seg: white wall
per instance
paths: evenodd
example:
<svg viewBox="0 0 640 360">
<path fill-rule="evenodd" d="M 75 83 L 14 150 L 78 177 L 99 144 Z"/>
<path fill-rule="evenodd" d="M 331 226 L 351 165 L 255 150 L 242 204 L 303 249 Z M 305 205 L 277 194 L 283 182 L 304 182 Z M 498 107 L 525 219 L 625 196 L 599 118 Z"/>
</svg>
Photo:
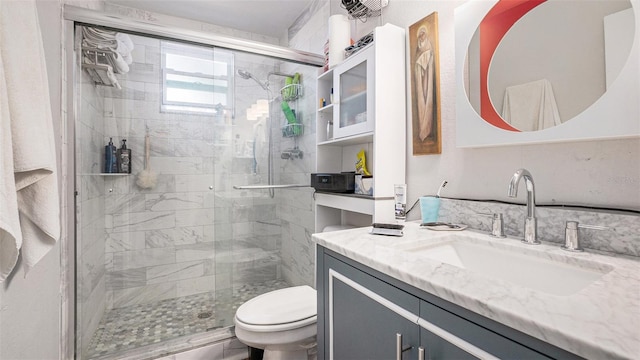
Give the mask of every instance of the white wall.
<svg viewBox="0 0 640 360">
<path fill-rule="evenodd" d="M 18 263 L 12 278 L 4 283 L 0 295 L 0 358 L 4 360 L 49 359 L 58 359 L 60 332 L 59 328 L 60 298 L 59 289 L 60 279 L 59 262 L 60 248 L 57 244 L 25 278 L 21 263 Z"/>
</svg>

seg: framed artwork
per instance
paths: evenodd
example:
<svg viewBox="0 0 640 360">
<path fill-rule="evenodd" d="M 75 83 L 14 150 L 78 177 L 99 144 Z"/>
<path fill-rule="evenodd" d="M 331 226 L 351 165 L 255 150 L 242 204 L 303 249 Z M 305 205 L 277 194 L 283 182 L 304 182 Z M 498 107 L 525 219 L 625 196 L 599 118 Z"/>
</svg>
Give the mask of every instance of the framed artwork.
<svg viewBox="0 0 640 360">
<path fill-rule="evenodd" d="M 441 154 L 441 119 L 439 72 L 438 27 L 437 12 L 434 12 L 409 27 L 409 44 L 412 120 L 412 133 L 413 155 Z"/>
</svg>

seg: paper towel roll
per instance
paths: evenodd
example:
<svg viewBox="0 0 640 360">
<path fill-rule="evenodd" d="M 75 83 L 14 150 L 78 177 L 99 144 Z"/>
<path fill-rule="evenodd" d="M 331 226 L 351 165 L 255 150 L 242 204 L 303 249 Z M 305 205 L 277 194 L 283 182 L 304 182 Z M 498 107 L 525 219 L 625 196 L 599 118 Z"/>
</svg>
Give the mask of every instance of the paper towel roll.
<svg viewBox="0 0 640 360">
<path fill-rule="evenodd" d="M 331 68 L 337 64 L 344 60 L 344 49 L 350 45 L 350 23 L 348 17 L 345 15 L 332 15 L 329 19 L 328 30 L 329 28 L 329 68 Z"/>
</svg>

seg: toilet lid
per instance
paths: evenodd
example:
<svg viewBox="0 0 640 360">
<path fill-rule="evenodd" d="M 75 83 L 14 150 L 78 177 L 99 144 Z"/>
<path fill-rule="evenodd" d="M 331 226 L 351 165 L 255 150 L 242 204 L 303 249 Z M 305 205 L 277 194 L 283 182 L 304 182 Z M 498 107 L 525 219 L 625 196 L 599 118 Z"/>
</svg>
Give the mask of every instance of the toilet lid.
<svg viewBox="0 0 640 360">
<path fill-rule="evenodd" d="M 317 316 L 317 304 L 316 291 L 311 287 L 304 285 L 272 291 L 258 296 L 246 302 L 237 309 L 236 318 L 245 324 L 258 325 L 275 325 L 296 322 L 313 317 Z"/>
</svg>

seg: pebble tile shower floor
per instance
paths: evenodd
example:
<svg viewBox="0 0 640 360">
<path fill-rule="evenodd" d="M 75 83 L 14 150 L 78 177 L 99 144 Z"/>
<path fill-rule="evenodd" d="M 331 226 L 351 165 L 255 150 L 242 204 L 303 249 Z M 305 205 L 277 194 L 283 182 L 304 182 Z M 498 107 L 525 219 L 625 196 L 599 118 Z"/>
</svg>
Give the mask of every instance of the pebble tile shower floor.
<svg viewBox="0 0 640 360">
<path fill-rule="evenodd" d="M 211 331 L 219 328 L 233 325 L 232 321 L 227 321 L 216 315 L 216 310 L 229 314 L 235 314 L 235 310 L 244 302 L 260 294 L 273 290 L 290 286 L 282 280 L 275 280 L 262 283 L 245 285 L 233 291 L 233 301 L 221 303 L 215 300 L 213 293 L 206 293 L 171 299 L 163 300 L 155 303 L 138 305 L 122 308 L 114 309 L 105 314 L 98 327 L 91 341 L 87 355 L 89 359 L 116 353 L 181 337 Z"/>
</svg>

